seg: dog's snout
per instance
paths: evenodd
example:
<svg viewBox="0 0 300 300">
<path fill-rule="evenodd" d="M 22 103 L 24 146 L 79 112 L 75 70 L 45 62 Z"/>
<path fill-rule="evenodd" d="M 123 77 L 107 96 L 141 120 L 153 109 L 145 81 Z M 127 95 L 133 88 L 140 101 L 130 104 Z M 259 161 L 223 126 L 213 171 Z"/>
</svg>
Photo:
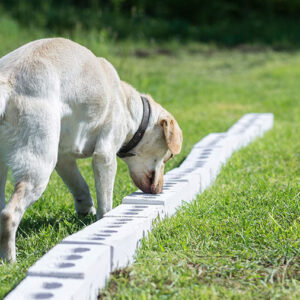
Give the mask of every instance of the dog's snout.
<svg viewBox="0 0 300 300">
<path fill-rule="evenodd" d="M 136 185 L 145 193 L 154 194 L 162 193 L 163 177 L 161 176 L 153 170 L 148 172 L 143 176 L 139 177 L 137 176 L 133 173 L 131 173 L 131 176 Z"/>
</svg>

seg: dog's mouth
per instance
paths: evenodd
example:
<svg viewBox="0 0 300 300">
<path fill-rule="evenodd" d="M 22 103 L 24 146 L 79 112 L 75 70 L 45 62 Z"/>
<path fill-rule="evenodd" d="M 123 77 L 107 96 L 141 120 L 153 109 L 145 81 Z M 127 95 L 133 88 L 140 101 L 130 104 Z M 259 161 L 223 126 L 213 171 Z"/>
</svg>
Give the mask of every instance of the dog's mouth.
<svg viewBox="0 0 300 300">
<path fill-rule="evenodd" d="M 158 180 L 157 181 L 155 177 L 156 175 L 154 171 L 150 172 L 145 176 L 143 178 L 139 178 L 135 176 L 135 175 L 131 173 L 131 176 L 136 186 L 140 189 L 145 193 L 152 194 L 157 194 L 162 192 L 162 179 Z"/>
</svg>

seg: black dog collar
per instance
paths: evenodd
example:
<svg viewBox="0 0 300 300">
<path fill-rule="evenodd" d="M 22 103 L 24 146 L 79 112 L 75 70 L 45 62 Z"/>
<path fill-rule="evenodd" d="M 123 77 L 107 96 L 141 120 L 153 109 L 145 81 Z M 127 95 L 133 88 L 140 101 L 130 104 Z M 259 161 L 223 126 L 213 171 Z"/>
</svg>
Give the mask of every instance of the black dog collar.
<svg viewBox="0 0 300 300">
<path fill-rule="evenodd" d="M 143 115 L 142 120 L 138 129 L 130 141 L 118 151 L 117 155 L 121 158 L 134 156 L 135 154 L 128 152 L 131 150 L 135 147 L 136 147 L 143 137 L 144 134 L 148 126 L 151 111 L 149 102 L 145 97 L 141 96 L 141 99 L 143 103 Z"/>
</svg>

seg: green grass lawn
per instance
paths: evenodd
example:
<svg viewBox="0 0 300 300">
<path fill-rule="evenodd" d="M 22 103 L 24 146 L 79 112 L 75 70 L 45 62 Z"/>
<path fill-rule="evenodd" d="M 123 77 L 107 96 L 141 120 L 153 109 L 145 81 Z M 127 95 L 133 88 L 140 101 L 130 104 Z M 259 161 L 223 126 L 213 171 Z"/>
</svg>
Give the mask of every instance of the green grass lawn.
<svg viewBox="0 0 300 300">
<path fill-rule="evenodd" d="M 270 50 L 259 52 L 219 50 L 211 46 L 196 44 L 181 46 L 176 42 L 165 45 L 149 45 L 128 43 L 110 44 L 103 36 L 74 34 L 73 38 L 90 48 L 97 56 L 105 56 L 114 64 L 122 79 L 131 83 L 140 91 L 149 93 L 176 117 L 183 130 L 184 142 L 182 153 L 169 162 L 167 170 L 178 166 L 188 153 L 193 145 L 208 133 L 225 131 L 246 112 L 272 112 L 275 116 L 275 125 L 272 131 L 246 148 L 234 154 L 219 175 L 215 184 L 193 202 L 182 207 L 176 215 L 157 224 L 138 252 L 135 265 L 114 273 L 107 287 L 100 295 L 100 299 L 192 299 L 232 298 L 237 299 L 295 299 L 300 296 L 299 223 L 300 107 L 300 52 L 274 52 Z M 13 265 L 2 263 L 0 267 L 0 298 L 4 297 L 25 276 L 27 268 L 52 247 L 68 235 L 95 221 L 95 217 L 80 217 L 75 214 L 72 196 L 54 171 L 45 193 L 25 214 L 17 234 L 17 263 Z M 12 33 L 0 35 L 0 56 L 32 38 L 42 37 L 42 33 L 24 33 L 12 23 L 10 29 Z M 136 189 L 130 179 L 125 164 L 119 161 L 114 193 L 114 206 L 119 205 L 123 197 Z M 80 161 L 79 165 L 95 200 L 95 189 L 90 159 Z M 13 187 L 10 179 L 5 196 L 10 197 Z M 143 58 L 131 54 L 142 53 Z"/>
</svg>

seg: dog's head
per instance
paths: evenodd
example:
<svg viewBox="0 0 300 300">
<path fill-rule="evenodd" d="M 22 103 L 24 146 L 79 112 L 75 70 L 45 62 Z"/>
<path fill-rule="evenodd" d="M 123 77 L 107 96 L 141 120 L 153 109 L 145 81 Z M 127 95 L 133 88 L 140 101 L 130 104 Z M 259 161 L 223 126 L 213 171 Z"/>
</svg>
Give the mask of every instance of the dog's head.
<svg viewBox="0 0 300 300">
<path fill-rule="evenodd" d="M 134 156 L 123 158 L 129 168 L 130 174 L 134 182 L 143 192 L 156 194 L 162 192 L 164 168 L 165 163 L 175 155 L 180 152 L 182 144 L 182 132 L 174 117 L 159 105 L 153 101 L 151 97 L 147 96 L 148 101 L 150 102 L 152 118 L 152 123 L 147 129 L 142 139 L 139 143 L 133 150 Z"/>
</svg>

